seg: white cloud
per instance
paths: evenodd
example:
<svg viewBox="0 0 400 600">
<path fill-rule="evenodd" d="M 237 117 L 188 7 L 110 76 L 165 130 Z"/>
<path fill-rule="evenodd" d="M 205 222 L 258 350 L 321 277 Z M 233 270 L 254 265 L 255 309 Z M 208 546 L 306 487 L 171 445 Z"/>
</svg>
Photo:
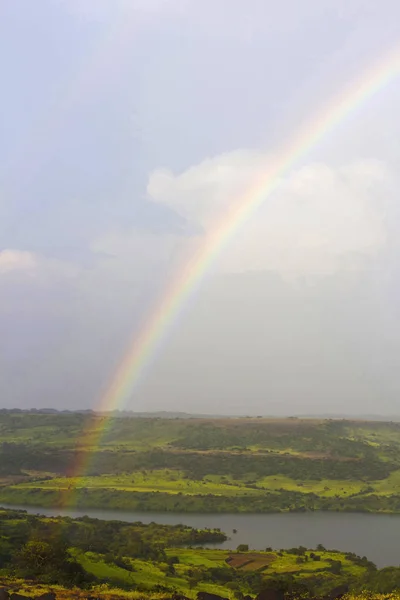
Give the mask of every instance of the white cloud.
<svg viewBox="0 0 400 600">
<path fill-rule="evenodd" d="M 11 249 L 5 249 L 0 252 L 0 275 L 1 275 L 17 271 L 21 271 L 32 272 L 37 266 L 37 259 L 35 255 L 30 252 Z"/>
<path fill-rule="evenodd" d="M 77 265 L 68 262 L 42 256 L 36 253 L 17 249 L 5 249 L 0 252 L 0 276 L 18 277 L 18 279 L 24 280 L 28 278 L 38 283 L 50 282 L 55 283 L 61 279 L 68 279 L 75 278 L 81 273 L 81 268 Z"/>
<path fill-rule="evenodd" d="M 314 164 L 299 169 L 282 182 L 278 190 L 266 197 L 261 207 L 233 237 L 219 261 L 222 268 L 230 272 L 240 272 L 250 270 L 275 270 L 284 275 L 295 275 L 332 272 L 339 268 L 354 268 L 362 260 L 376 256 L 384 247 L 386 240 L 385 211 L 388 202 L 387 187 L 390 177 L 383 164 L 377 161 L 368 160 L 341 167 L 333 167 L 323 164 Z M 271 160 L 268 156 L 250 151 L 238 151 L 208 159 L 178 175 L 164 169 L 153 172 L 148 183 L 148 194 L 155 201 L 168 206 L 202 229 L 206 236 L 237 202 L 246 202 L 258 181 L 265 179 Z"/>
</svg>

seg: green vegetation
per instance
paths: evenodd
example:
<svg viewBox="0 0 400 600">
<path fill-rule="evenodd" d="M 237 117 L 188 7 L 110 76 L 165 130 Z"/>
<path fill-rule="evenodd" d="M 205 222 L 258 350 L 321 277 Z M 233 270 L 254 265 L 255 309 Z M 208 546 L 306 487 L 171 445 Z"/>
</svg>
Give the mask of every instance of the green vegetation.
<svg viewBox="0 0 400 600">
<path fill-rule="evenodd" d="M 23 412 L 0 410 L 0 503 L 43 506 L 62 506 L 71 502 L 80 507 L 183 512 L 266 512 L 320 510 L 386 512 L 400 512 L 400 423 L 334 420 L 288 419 L 190 419 L 110 418 L 93 414 Z M 85 465 L 84 473 L 75 465 Z"/>
<path fill-rule="evenodd" d="M 151 595 L 157 593 L 178 593 L 192 598 L 200 591 L 218 594 L 223 597 L 241 600 L 244 594 L 253 596 L 268 587 L 280 588 L 309 597 L 321 596 L 343 583 L 358 591 L 370 590 L 388 593 L 400 587 L 400 569 L 395 568 L 378 570 L 372 563 L 351 553 L 331 551 L 319 546 L 314 551 L 301 547 L 278 551 L 269 548 L 262 552 L 253 552 L 243 545 L 236 550 L 212 550 L 202 548 L 199 544 L 226 539 L 224 534 L 218 530 L 197 530 L 182 525 L 172 526 L 99 520 L 86 517 L 74 519 L 67 517 L 52 518 L 30 515 L 23 511 L 0 511 L 0 578 L 23 578 L 54 585 L 97 589 L 102 585 Z"/>
<path fill-rule="evenodd" d="M 137 582 L 131 575 L 135 570 L 135 560 L 142 561 L 144 565 L 173 565 L 173 560 L 166 554 L 166 548 L 170 546 L 193 545 L 225 541 L 227 536 L 218 530 L 198 530 L 182 525 L 169 526 L 153 523 L 146 525 L 139 522 L 131 524 L 119 521 L 105 521 L 84 517 L 79 519 L 63 518 L 52 518 L 30 515 L 23 511 L 12 511 L 0 509 L 0 575 L 10 575 L 27 578 L 40 578 L 41 581 L 66 585 L 88 585 L 96 580 L 135 587 Z"/>
</svg>

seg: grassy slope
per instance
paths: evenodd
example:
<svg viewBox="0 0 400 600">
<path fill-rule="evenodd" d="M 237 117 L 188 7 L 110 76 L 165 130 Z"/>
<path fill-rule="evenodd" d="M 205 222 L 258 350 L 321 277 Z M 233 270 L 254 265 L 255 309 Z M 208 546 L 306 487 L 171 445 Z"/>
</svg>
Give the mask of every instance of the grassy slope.
<svg viewBox="0 0 400 600">
<path fill-rule="evenodd" d="M 239 510 L 253 510 L 256 505 L 251 499 L 265 499 L 265 493 L 280 494 L 284 491 L 299 494 L 314 494 L 321 500 L 362 500 L 377 495 L 367 510 L 398 511 L 396 503 L 387 502 L 388 498 L 400 496 L 400 424 L 289 419 L 218 419 L 214 420 L 174 419 L 117 419 L 69 414 L 48 415 L 0 412 L 0 441 L 7 444 L 18 444 L 30 459 L 23 455 L 17 466 L 20 470 L 18 474 L 0 473 L 0 502 L 52 505 L 62 503 L 63 495 L 74 489 L 83 491 L 79 498 L 80 505 L 145 509 L 149 503 L 147 495 L 158 493 L 176 497 L 177 503 L 162 500 L 169 510 L 191 510 L 189 499 L 209 494 L 216 498 L 233 500 L 227 507 L 231 510 L 236 497 Z M 76 463 L 76 447 L 81 452 L 94 452 L 92 475 L 84 477 L 68 477 L 68 466 Z M 104 431 L 99 447 L 91 448 L 84 433 L 91 426 Z M 44 461 L 41 456 L 45 450 L 49 454 Z M 202 510 L 200 500 L 193 508 Z M 32 459 L 30 449 L 37 453 Z M 239 463 L 246 466 L 237 471 Z M 265 471 L 265 464 L 272 465 Z"/>
<path fill-rule="evenodd" d="M 172 575 L 166 575 L 166 564 L 136 559 L 131 561 L 133 572 L 127 571 L 116 566 L 106 564 L 103 557 L 92 552 L 80 553 L 76 552 L 75 555 L 87 571 L 100 579 L 106 579 L 115 585 L 139 585 L 150 592 L 155 586 L 159 585 L 174 589 L 186 595 L 190 595 L 193 590 L 189 585 L 190 575 L 194 570 L 200 570 L 200 582 L 195 586 L 197 591 L 205 591 L 218 594 L 224 597 L 232 597 L 232 590 L 228 587 L 201 580 L 201 573 L 208 569 L 218 567 L 227 566 L 226 558 L 231 557 L 236 558 L 239 554 L 221 550 L 209 550 L 172 548 L 166 553 L 170 556 L 177 556 L 180 563 L 175 565 L 176 574 Z M 355 564 L 342 553 L 325 551 L 316 553 L 322 558 L 317 562 L 310 559 L 301 565 L 297 563 L 297 555 L 284 551 L 279 555 L 274 552 L 252 552 L 239 555 L 243 559 L 243 565 L 237 568 L 243 571 L 258 571 L 272 577 L 276 575 L 291 574 L 304 580 L 317 574 L 322 575 L 331 582 L 332 587 L 344 577 L 359 578 L 366 572 L 365 568 Z M 334 560 L 340 560 L 342 564 L 342 572 L 340 576 L 331 575 L 329 559 Z M 242 584 L 241 588 L 243 593 L 252 593 L 251 587 Z M 311 552 L 306 552 L 308 558 Z"/>
<path fill-rule="evenodd" d="M 81 564 L 86 572 L 96 577 L 98 584 L 105 584 L 111 588 L 137 589 L 144 596 L 162 591 L 170 595 L 174 590 L 192 598 L 199 591 L 206 591 L 234 600 L 239 592 L 253 595 L 264 585 L 271 585 L 271 581 L 283 576 L 288 583 L 288 577 L 296 584 L 305 582 L 313 594 L 323 595 L 340 583 L 362 587 L 365 583 L 364 575 L 379 574 L 371 563 L 350 553 L 326 550 L 320 546 L 313 552 L 304 548 L 276 551 L 269 549 L 263 552 L 221 550 L 187 546 L 187 544 L 210 540 L 210 535 L 217 535 L 217 531 L 194 530 L 184 526 L 166 526 L 153 523 L 146 525 L 140 523 L 128 524 L 118 521 L 104 521 L 86 518 L 76 519 L 57 517 L 32 516 L 22 511 L 10 511 L 2 510 L 0 518 L 0 556 L 8 556 L 0 572 L 0 579 L 15 572 L 30 573 L 32 565 L 18 562 L 18 553 L 30 539 L 43 540 L 51 548 L 56 541 L 66 542 L 68 554 Z M 49 553 L 49 562 L 45 564 L 53 570 L 35 572 L 35 579 L 51 576 L 53 581 L 59 581 L 59 559 L 54 562 Z M 398 568 L 394 573 L 388 587 L 392 590 L 399 586 Z M 63 557 L 63 569 L 67 563 Z"/>
</svg>

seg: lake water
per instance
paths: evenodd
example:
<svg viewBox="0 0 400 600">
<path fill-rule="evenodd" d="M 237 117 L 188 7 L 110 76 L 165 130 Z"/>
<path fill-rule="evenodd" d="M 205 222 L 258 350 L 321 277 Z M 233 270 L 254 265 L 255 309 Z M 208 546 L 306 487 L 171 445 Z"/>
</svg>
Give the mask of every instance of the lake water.
<svg viewBox="0 0 400 600">
<path fill-rule="evenodd" d="M 212 547 L 235 549 L 239 543 L 249 544 L 250 548 L 260 550 L 270 546 L 276 549 L 293 547 L 301 545 L 312 548 L 321 543 L 327 548 L 354 552 L 361 556 L 366 556 L 379 567 L 400 565 L 400 515 L 379 515 L 355 513 L 331 513 L 327 512 L 266 514 L 212 514 L 125 512 L 113 510 L 79 509 L 56 509 L 22 506 L 11 506 L 7 508 L 22 509 L 31 513 L 51 516 L 64 515 L 75 517 L 87 515 L 96 518 L 110 520 L 116 519 L 129 522 L 142 521 L 143 523 L 156 522 L 164 524 L 175 524 L 182 523 L 198 528 L 213 528 L 218 527 L 229 536 L 230 540 Z M 238 530 L 236 534 L 232 534 L 234 529 Z"/>
</svg>

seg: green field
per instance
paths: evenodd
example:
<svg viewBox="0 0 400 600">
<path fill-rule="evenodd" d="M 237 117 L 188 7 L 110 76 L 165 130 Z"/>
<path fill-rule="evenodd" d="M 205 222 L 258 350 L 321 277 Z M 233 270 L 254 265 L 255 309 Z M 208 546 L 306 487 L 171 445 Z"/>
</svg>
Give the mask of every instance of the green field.
<svg viewBox="0 0 400 600">
<path fill-rule="evenodd" d="M 206 512 L 261 512 L 314 510 L 400 512 L 400 423 L 338 420 L 236 418 L 206 419 L 112 418 L 91 414 L 57 413 L 51 414 L 1 410 L 0 415 L 0 501 L 11 504 L 58 506 L 74 501 L 80 507 Z"/>
<path fill-rule="evenodd" d="M 210 577 L 209 573 L 217 569 L 231 571 L 230 577 L 244 593 L 252 593 L 252 573 L 271 578 L 290 575 L 299 581 L 314 581 L 316 576 L 323 577 L 327 585 L 333 586 L 344 579 L 349 581 L 360 579 L 367 571 L 366 566 L 357 565 L 343 553 L 323 551 L 316 554 L 321 558 L 318 562 L 310 558 L 311 550 L 304 553 L 304 562 L 299 563 L 299 557 L 294 553 L 283 551 L 278 554 L 274 552 L 255 552 L 239 553 L 228 551 L 219 551 L 172 548 L 167 551 L 167 556 L 174 556 L 179 562 L 174 565 L 174 573 L 168 573 L 168 564 L 135 559 L 131 561 L 133 572 L 127 571 L 114 565 L 108 565 L 102 556 L 91 552 L 74 554 L 87 571 L 100 579 L 107 579 L 115 584 L 137 586 L 150 591 L 158 586 L 170 587 L 186 595 L 191 595 L 191 590 L 204 591 L 230 597 L 235 586 L 209 581 Z M 332 574 L 332 564 L 335 560 L 341 564 L 340 573 Z M 235 561 L 242 564 L 235 565 Z"/>
<path fill-rule="evenodd" d="M 225 534 L 218 529 L 197 529 L 182 525 L 144 524 L 140 522 L 108 521 L 85 517 L 48 517 L 28 514 L 24 511 L 0 509 L 0 582 L 7 578 L 44 584 L 97 591 L 123 590 L 142 594 L 131 597 L 171 597 L 178 593 L 188 598 L 195 598 L 199 592 L 208 592 L 233 600 L 242 600 L 246 594 L 253 598 L 263 589 L 270 588 L 285 590 L 293 598 L 324 598 L 336 587 L 345 584 L 353 592 L 391 593 L 400 588 L 400 568 L 390 567 L 379 570 L 365 557 L 359 557 L 352 553 L 329 550 L 320 545 L 313 549 L 301 547 L 277 550 L 268 547 L 263 551 L 254 551 L 242 544 L 235 550 L 206 549 L 202 546 L 227 540 Z"/>
<path fill-rule="evenodd" d="M 104 584 L 117 588 L 147 593 L 160 592 L 177 592 L 191 598 L 200 591 L 214 593 L 224 597 L 240 600 L 244 594 L 254 595 L 266 586 L 284 586 L 314 593 L 331 589 L 342 582 L 352 586 L 380 573 L 372 563 L 351 553 L 325 550 L 321 545 L 312 551 L 302 547 L 283 550 L 267 549 L 263 552 L 255 552 L 242 545 L 236 550 L 219 550 L 205 549 L 200 545 L 226 540 L 226 535 L 219 530 L 197 529 L 182 525 L 166 525 L 105 521 L 91 518 L 49 517 L 29 515 L 25 512 L 0 509 L 0 578 L 10 576 L 26 578 L 40 582 L 87 588 Z M 400 570 L 396 577 L 400 578 Z"/>
</svg>

